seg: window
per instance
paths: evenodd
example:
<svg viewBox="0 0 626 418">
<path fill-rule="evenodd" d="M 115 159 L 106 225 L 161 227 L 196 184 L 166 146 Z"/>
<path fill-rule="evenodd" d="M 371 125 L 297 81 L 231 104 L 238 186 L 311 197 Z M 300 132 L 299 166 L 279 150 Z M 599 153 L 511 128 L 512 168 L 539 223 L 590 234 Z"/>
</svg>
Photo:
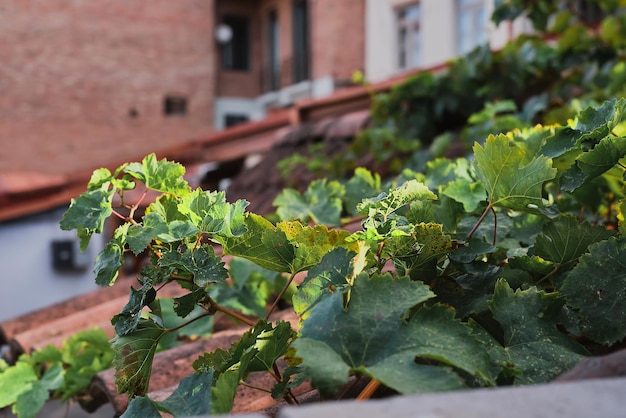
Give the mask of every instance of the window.
<svg viewBox="0 0 626 418">
<path fill-rule="evenodd" d="M 226 128 L 238 125 L 246 122 L 250 119 L 247 115 L 243 114 L 226 114 L 224 117 L 224 125 Z"/>
<path fill-rule="evenodd" d="M 250 67 L 250 24 L 248 18 L 239 16 L 224 16 L 222 20 L 223 24 L 231 28 L 232 34 L 232 38 L 226 43 L 222 45 L 221 54 L 222 52 L 222 68 L 229 70 L 236 70 L 247 71 Z"/>
<path fill-rule="evenodd" d="M 168 116 L 179 115 L 185 115 L 187 112 L 187 98 L 182 96 L 175 96 L 171 95 L 164 98 L 163 107 L 163 111 L 164 115 Z"/>
<path fill-rule="evenodd" d="M 310 49 L 309 44 L 309 36 L 308 7 L 307 0 L 293 0 L 293 7 L 293 81 L 296 83 L 310 78 L 309 69 L 309 53 Z"/>
<path fill-rule="evenodd" d="M 276 10 L 271 10 L 268 15 L 268 56 L 269 60 L 268 83 L 268 87 L 270 91 L 277 90 L 280 86 L 280 74 L 281 70 L 279 50 L 279 31 L 278 16 Z"/>
<path fill-rule="evenodd" d="M 400 68 L 405 69 L 414 68 L 419 66 L 421 62 L 421 32 L 420 28 L 421 12 L 420 4 L 413 4 L 398 10 L 398 64 Z"/>
<path fill-rule="evenodd" d="M 483 0 L 457 0 L 457 52 L 461 55 L 466 54 L 479 45 L 485 43 L 486 39 L 486 24 Z"/>
</svg>

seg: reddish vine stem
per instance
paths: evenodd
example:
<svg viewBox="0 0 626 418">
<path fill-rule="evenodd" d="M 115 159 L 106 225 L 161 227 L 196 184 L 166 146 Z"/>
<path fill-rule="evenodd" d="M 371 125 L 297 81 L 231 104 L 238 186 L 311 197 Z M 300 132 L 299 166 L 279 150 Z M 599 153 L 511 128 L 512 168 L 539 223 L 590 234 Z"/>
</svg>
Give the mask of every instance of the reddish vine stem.
<svg viewBox="0 0 626 418">
<path fill-rule="evenodd" d="M 221 312 L 238 320 L 252 327 L 256 325 L 256 322 L 246 317 L 238 312 L 222 306 L 218 304 L 211 297 L 207 295 L 211 308 L 217 311 Z"/>
<path fill-rule="evenodd" d="M 497 240 L 497 215 L 493 206 L 490 205 L 491 211 L 493 212 L 494 218 L 494 223 L 493 240 L 492 244 L 495 248 Z"/>
<path fill-rule="evenodd" d="M 357 401 L 369 400 L 374 393 L 380 386 L 380 382 L 376 380 L 372 379 L 361 392 L 356 398 Z"/>
<path fill-rule="evenodd" d="M 487 207 L 483 213 L 470 232 L 468 233 L 467 238 L 468 240 L 471 239 L 474 234 L 478 228 L 482 223 L 487 215 L 492 209 L 493 211 L 493 207 L 490 202 Z"/>
<path fill-rule="evenodd" d="M 288 281 L 279 294 L 275 299 L 268 312 L 265 319 L 268 320 L 270 315 L 272 314 L 280 300 L 284 295 L 287 290 L 293 281 L 295 277 L 296 273 L 292 273 Z"/>
</svg>

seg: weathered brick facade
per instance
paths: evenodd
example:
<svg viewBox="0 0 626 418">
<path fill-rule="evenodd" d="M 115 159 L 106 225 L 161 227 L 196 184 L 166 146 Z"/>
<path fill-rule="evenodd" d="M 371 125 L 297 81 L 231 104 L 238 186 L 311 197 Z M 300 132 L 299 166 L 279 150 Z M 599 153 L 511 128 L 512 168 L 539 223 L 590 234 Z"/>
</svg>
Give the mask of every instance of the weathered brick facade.
<svg viewBox="0 0 626 418">
<path fill-rule="evenodd" d="M 0 9 L 0 168 L 59 172 L 48 165 L 63 164 L 60 154 L 67 152 L 77 153 L 77 158 L 93 161 L 93 154 L 100 155 L 103 162 L 135 157 L 211 130 L 215 89 L 215 43 L 213 35 L 214 0 L 22 0 L 2 2 Z M 166 116 L 163 111 L 165 98 L 169 95 L 184 97 L 187 101 L 185 116 Z M 28 167 L 24 167 L 25 160 L 33 163 Z"/>
<path fill-rule="evenodd" d="M 279 88 L 293 84 L 293 12 L 295 0 L 20 0 L 1 2 L 0 7 L 0 170 L 13 171 L 20 170 L 59 174 L 92 170 L 96 166 L 139 158 L 148 153 L 173 147 L 192 139 L 207 136 L 215 127 L 215 99 L 219 97 L 239 97 L 253 99 L 267 90 L 263 80 L 268 64 L 267 42 L 268 32 L 267 17 L 271 9 L 276 11 L 280 38 L 278 55 L 281 65 Z M 364 0 L 308 0 L 308 12 L 310 52 L 309 79 L 329 77 L 338 85 L 349 79 L 352 72 L 364 66 Z M 249 16 L 251 22 L 250 67 L 247 71 L 223 70 L 220 64 L 220 50 L 215 38 L 215 26 L 223 13 Z M 170 105 L 174 111 L 181 110 L 178 98 L 186 100 L 184 115 L 164 115 L 165 100 L 169 95 L 175 100 Z"/>
<path fill-rule="evenodd" d="M 364 60 L 365 0 L 308 0 L 310 32 L 310 79 L 317 79 L 328 76 L 333 77 L 339 85 L 351 79 L 352 71 L 364 69 Z M 251 67 L 249 71 L 219 71 L 218 96 L 255 97 L 263 92 L 263 80 L 269 68 L 268 44 L 268 17 L 271 10 L 276 11 L 279 28 L 279 59 L 281 64 L 280 87 L 286 87 L 294 82 L 292 69 L 293 57 L 293 0 L 231 0 L 219 2 L 217 20 L 223 14 L 236 14 L 250 17 L 251 23 Z"/>
<path fill-rule="evenodd" d="M 133 118 L 148 123 L 163 119 L 163 99 L 168 93 L 188 97 L 188 118 L 206 118 L 211 116 L 211 104 L 214 93 L 213 6 L 211 0 L 104 0 L 29 0 L 4 2 L 0 11 L 0 89 L 2 96 L 0 103 L 0 121 L 68 121 L 83 120 L 89 123 L 124 124 Z"/>
</svg>

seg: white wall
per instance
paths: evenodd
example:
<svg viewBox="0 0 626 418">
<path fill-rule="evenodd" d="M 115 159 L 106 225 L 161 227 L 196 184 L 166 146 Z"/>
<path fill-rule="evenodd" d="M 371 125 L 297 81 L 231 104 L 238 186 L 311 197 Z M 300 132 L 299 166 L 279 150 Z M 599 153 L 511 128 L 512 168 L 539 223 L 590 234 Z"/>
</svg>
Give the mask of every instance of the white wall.
<svg viewBox="0 0 626 418">
<path fill-rule="evenodd" d="M 70 298 L 97 288 L 93 271 L 93 261 L 103 247 L 104 238 L 100 235 L 93 236 L 86 255 L 90 258 L 84 261 L 88 268 L 78 272 L 55 271 L 52 266 L 51 241 L 56 240 L 73 240 L 76 236 L 75 231 L 61 231 L 59 224 L 66 207 L 54 211 L 9 222 L 0 223 L 0 321 L 32 311 Z"/>
<path fill-rule="evenodd" d="M 443 63 L 457 56 L 456 33 L 456 0 L 373 0 L 366 0 L 366 27 L 365 40 L 366 44 L 365 73 L 368 80 L 374 82 L 383 80 L 404 71 L 398 67 L 398 58 L 396 19 L 396 9 L 408 4 L 420 3 L 422 19 L 420 27 L 422 34 L 422 47 L 421 68 L 427 67 Z M 530 25 L 521 20 L 517 21 L 511 26 L 505 23 L 496 28 L 490 20 L 494 5 L 494 0 L 483 0 L 487 25 L 485 29 L 492 48 L 497 49 L 502 47 L 511 37 L 530 30 Z"/>
</svg>

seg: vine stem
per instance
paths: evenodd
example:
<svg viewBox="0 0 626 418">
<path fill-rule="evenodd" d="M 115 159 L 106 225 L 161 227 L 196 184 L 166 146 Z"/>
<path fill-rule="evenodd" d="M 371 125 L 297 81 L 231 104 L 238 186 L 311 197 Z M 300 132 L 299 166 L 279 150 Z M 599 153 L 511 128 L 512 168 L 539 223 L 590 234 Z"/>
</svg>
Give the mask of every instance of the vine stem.
<svg viewBox="0 0 626 418">
<path fill-rule="evenodd" d="M 167 333 L 174 332 L 198 320 L 206 317 L 212 315 L 212 313 L 208 312 L 200 315 L 182 324 L 172 328 L 168 328 L 166 331 Z"/>
<path fill-rule="evenodd" d="M 209 302 L 211 306 L 215 311 L 219 311 L 240 321 L 252 327 L 256 325 L 256 322 L 251 320 L 238 312 L 222 306 L 215 302 L 211 297 L 207 295 Z"/>
<path fill-rule="evenodd" d="M 482 223 L 487 215 L 492 209 L 493 211 L 493 207 L 490 202 L 487 207 L 481 216 L 472 229 L 468 234 L 467 238 L 469 241 L 474 234 L 478 228 Z"/>
<path fill-rule="evenodd" d="M 270 315 L 272 314 L 280 300 L 284 295 L 287 290 L 295 278 L 296 272 L 292 273 L 288 281 L 279 294 L 275 299 L 267 314 L 265 319 L 268 320 Z"/>
<path fill-rule="evenodd" d="M 380 386 L 380 382 L 376 380 L 372 379 L 361 392 L 356 398 L 357 401 L 369 400 L 374 393 Z"/>
</svg>

